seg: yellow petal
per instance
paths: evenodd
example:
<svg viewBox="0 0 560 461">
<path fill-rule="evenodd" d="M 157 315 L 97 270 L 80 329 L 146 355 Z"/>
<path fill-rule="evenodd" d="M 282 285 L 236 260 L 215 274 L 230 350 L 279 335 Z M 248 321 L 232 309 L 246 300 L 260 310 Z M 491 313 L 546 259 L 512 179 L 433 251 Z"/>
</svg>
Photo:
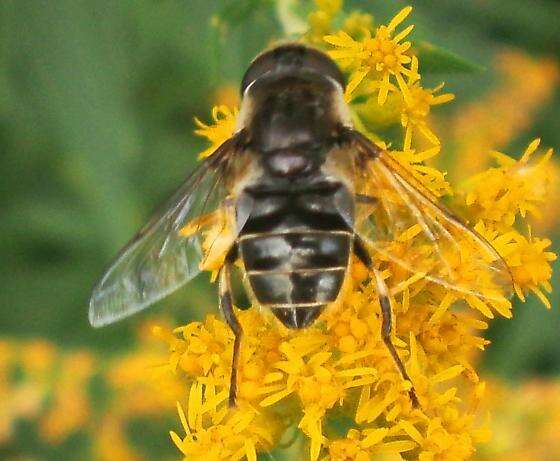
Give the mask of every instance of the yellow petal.
<svg viewBox="0 0 560 461">
<path fill-rule="evenodd" d="M 293 392 L 293 390 L 287 389 L 283 390 L 283 391 L 275 393 L 264 399 L 260 402 L 260 406 L 265 407 L 270 406 L 276 403 L 289 395 Z"/>
<path fill-rule="evenodd" d="M 438 383 L 450 380 L 455 378 L 461 374 L 466 368 L 461 365 L 457 365 L 449 368 L 435 375 L 430 378 L 430 382 L 434 383 Z"/>
<path fill-rule="evenodd" d="M 412 441 L 402 440 L 404 441 L 397 441 L 384 443 L 380 445 L 371 449 L 375 453 L 400 453 L 412 450 L 416 448 L 417 444 Z"/>
<path fill-rule="evenodd" d="M 536 151 L 541 142 L 540 138 L 536 138 L 538 139 L 533 140 L 526 149 L 524 153 L 519 161 L 522 163 L 526 163 L 529 159 L 532 154 Z"/>
<path fill-rule="evenodd" d="M 387 26 L 388 31 L 392 31 L 401 23 L 402 23 L 411 12 L 413 8 L 410 6 L 406 6 L 408 7 L 403 8 L 400 12 L 396 14 Z"/>
<path fill-rule="evenodd" d="M 354 72 L 351 76 L 346 89 L 345 94 L 345 98 L 347 101 L 351 99 L 351 95 L 363 80 L 370 70 L 369 66 L 362 69 Z"/>
<path fill-rule="evenodd" d="M 367 435 L 360 445 L 364 448 L 369 448 L 377 444 L 382 441 L 384 437 L 388 434 L 389 430 L 388 428 L 378 428 L 380 429 L 367 430 Z"/>
<path fill-rule="evenodd" d="M 407 36 L 408 36 L 415 26 L 414 25 L 410 25 L 407 27 L 393 38 L 392 40 L 394 43 L 398 43 L 399 42 Z"/>
</svg>

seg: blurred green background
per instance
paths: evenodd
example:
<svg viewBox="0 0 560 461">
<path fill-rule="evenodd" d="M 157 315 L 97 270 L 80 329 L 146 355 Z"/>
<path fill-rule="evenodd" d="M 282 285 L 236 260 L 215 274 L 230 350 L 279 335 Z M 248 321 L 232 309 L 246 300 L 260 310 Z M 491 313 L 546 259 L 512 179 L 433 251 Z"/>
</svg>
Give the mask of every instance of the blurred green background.
<svg viewBox="0 0 560 461">
<path fill-rule="evenodd" d="M 90 347 L 108 356 L 132 346 L 135 327 L 145 316 L 163 312 L 172 315 L 176 324 L 201 316 L 200 311 L 214 308 L 217 293 L 205 274 L 145 314 L 101 330 L 92 330 L 87 321 L 87 303 L 90 289 L 117 251 L 192 169 L 205 142 L 192 136 L 194 115 L 208 121 L 217 90 L 225 85 L 237 85 L 250 59 L 283 31 L 275 13 L 276 2 L 251 0 L 210 1 L 200 0 L 3 0 L 0 5 L 0 336 L 48 339 L 62 348 Z M 409 23 L 417 24 L 412 40 L 426 40 L 461 55 L 485 70 L 432 74 L 433 82 L 446 81 L 446 89 L 456 94 L 456 102 L 436 111 L 441 117 L 458 115 L 464 106 L 500 85 L 500 74 L 494 70 L 494 56 L 506 47 L 514 47 L 533 57 L 545 56 L 558 62 L 560 55 L 560 4 L 557 0 L 461 1 L 448 0 L 412 2 L 346 1 L 346 11 L 357 7 L 384 22 L 408 2 L 415 7 Z M 485 359 L 487 370 L 511 380 L 537 374 L 558 374 L 560 370 L 560 320 L 557 291 L 551 297 L 553 311 L 546 311 L 532 295 L 525 305 L 516 306 L 514 321 L 496 321 L 488 336 L 494 341 Z M 530 124 L 501 150 L 519 153 L 532 138 L 542 137 L 544 146 L 560 147 L 560 93 L 557 87 L 535 113 Z M 551 229 L 549 237 L 558 242 L 558 229 Z M 168 443 L 163 430 L 160 441 Z M 454 156 L 451 147 L 444 154 Z"/>
</svg>

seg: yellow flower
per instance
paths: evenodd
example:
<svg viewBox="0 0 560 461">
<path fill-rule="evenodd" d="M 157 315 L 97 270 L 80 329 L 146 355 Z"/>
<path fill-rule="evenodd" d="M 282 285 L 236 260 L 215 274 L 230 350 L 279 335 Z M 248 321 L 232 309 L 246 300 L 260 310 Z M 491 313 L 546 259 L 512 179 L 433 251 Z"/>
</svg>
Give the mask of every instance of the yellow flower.
<svg viewBox="0 0 560 461">
<path fill-rule="evenodd" d="M 343 461 L 351 460 L 362 461 L 367 461 L 371 459 L 373 453 L 377 458 L 380 454 L 387 453 L 398 454 L 408 452 L 416 448 L 418 444 L 413 441 L 407 440 L 401 440 L 392 437 L 396 434 L 391 434 L 389 430 L 385 428 L 377 429 L 366 429 L 362 431 L 358 431 L 354 429 L 350 429 L 345 439 L 338 439 L 329 443 L 329 457 L 324 460 Z M 384 441 L 387 437 L 388 441 Z"/>
<path fill-rule="evenodd" d="M 249 461 L 257 461 L 257 451 L 265 451 L 271 448 L 277 441 L 278 428 L 273 419 L 250 407 L 240 407 L 230 411 L 227 407 L 227 391 L 217 392 L 214 386 L 201 384 L 194 382 L 190 388 L 186 415 L 179 403 L 178 408 L 182 426 L 186 434 L 182 439 L 174 431 L 170 433 L 172 439 L 188 461 L 218 461 L 230 459 L 238 460 L 245 457 Z"/>
<path fill-rule="evenodd" d="M 18 421 L 36 418 L 41 411 L 47 392 L 45 381 L 51 362 L 54 358 L 54 347 L 45 341 L 39 341 L 29 344 L 29 347 L 25 347 L 18 343 L 2 338 L 0 342 L 0 398 L 2 402 L 0 406 L 0 446 L 8 443 L 14 436 Z M 14 379 L 15 372 L 19 367 L 25 375 L 30 374 L 31 379 L 18 381 Z M 25 362 L 20 359 L 24 356 L 32 359 L 31 367 L 26 367 Z M 29 373 L 36 365 L 41 368 L 40 373 Z M 40 364 L 40 358 L 44 358 L 47 366 Z"/>
<path fill-rule="evenodd" d="M 422 226 L 413 223 L 388 242 L 391 253 L 415 262 L 413 274 L 382 254 L 376 255 L 376 264 L 389 287 L 395 325 L 392 340 L 411 380 L 404 380 L 381 336 L 381 310 L 375 279 L 359 261 L 352 261 L 341 297 L 311 326 L 302 331 L 287 330 L 269 314 L 255 307 L 236 312 L 243 329 L 238 375 L 238 408 L 226 408 L 234 336 L 224 322 L 213 316 L 174 330 L 158 330 L 171 349 L 167 367 L 190 389 L 186 412 L 178 410 L 186 436 L 172 435 L 174 442 L 188 459 L 256 459 L 258 453 L 278 448 L 285 430 L 305 435 L 306 445 L 292 444 L 291 458 L 318 460 L 416 459 L 424 461 L 471 460 L 479 445 L 490 439 L 488 424 L 480 422 L 480 407 L 485 387 L 476 370 L 477 355 L 490 343 L 481 335 L 496 314 L 510 319 L 513 310 L 506 291 L 474 254 L 469 237 L 454 236 L 454 251 L 422 244 Z M 453 94 L 438 94 L 442 86 L 431 89 L 421 87 L 417 58 L 411 54 L 411 43 L 405 40 L 413 26 L 396 31 L 412 9 L 406 7 L 388 23 L 371 32 L 371 15 L 350 15 L 344 23 L 345 29 L 325 36 L 323 40 L 334 47 L 330 53 L 350 75 L 346 98 L 352 104 L 354 125 L 387 151 L 399 172 L 404 170 L 436 197 L 449 198 L 463 210 L 466 218 L 497 251 L 482 262 L 498 266 L 504 258 L 515 281 L 515 290 L 521 300 L 531 291 L 549 306 L 543 291 L 550 292 L 551 262 L 556 256 L 547 249 L 551 241 L 523 234 L 527 215 L 537 215 L 554 177 L 549 166 L 551 150 L 538 162 L 530 160 L 539 143 L 533 142 L 518 161 L 499 153 L 492 153 L 499 165 L 465 182 L 464 187 L 455 187 L 433 163 L 440 150 L 440 143 L 429 123 L 432 107 L 453 100 Z M 309 42 L 331 29 L 336 15 L 342 14 L 340 2 L 316 2 L 317 9 L 310 17 Z M 454 275 L 457 286 L 483 286 L 483 298 L 433 283 L 426 275 L 443 254 L 447 263 L 445 269 Z M 215 125 L 206 129 L 213 146 L 202 154 L 207 155 L 235 125 L 233 111 L 226 116 L 214 115 Z M 381 128 L 404 126 L 403 150 L 396 150 L 383 140 Z M 410 394 L 412 386 L 421 406 L 414 406 Z M 340 424 L 349 427 L 343 434 L 335 433 Z M 423 138 L 429 142 L 427 148 L 417 148 Z M 221 264 L 217 263 L 203 269 L 214 270 Z"/>
<path fill-rule="evenodd" d="M 37 449 L 56 450 L 78 434 L 86 439 L 80 457 L 107 461 L 116 459 L 133 461 L 146 458 L 143 448 L 134 446 L 126 429 L 138 418 L 150 418 L 153 422 L 173 412 L 175 401 L 181 397 L 184 388 L 161 366 L 164 357 L 153 350 L 155 338 L 148 345 L 147 338 L 142 340 L 136 350 L 107 359 L 105 355 L 99 356 L 88 350 L 65 351 L 45 340 L 31 340 L 27 341 L 5 338 L 0 341 L 0 448 L 10 447 L 14 440 L 28 436 L 27 429 L 32 425 L 36 430 Z M 104 390 L 103 399 L 99 399 L 99 386 Z"/>
<path fill-rule="evenodd" d="M 490 423 L 490 429 L 493 434 L 493 443 L 481 446 L 474 458 L 477 461 L 514 461 L 560 459 L 560 440 L 557 435 L 560 424 L 560 382 L 556 379 L 549 380 L 541 379 L 513 385 L 492 378 L 488 384 L 488 390 L 482 400 L 482 406 L 485 411 L 490 411 L 494 415 Z"/>
<path fill-rule="evenodd" d="M 309 29 L 306 34 L 306 38 L 310 43 L 317 44 L 321 44 L 323 36 L 327 34 L 331 31 L 332 24 L 335 17 L 340 11 L 342 7 L 342 0 L 315 0 L 315 10 L 309 14 L 307 19 L 309 25 Z"/>
<path fill-rule="evenodd" d="M 414 78 L 414 72 L 405 65 L 411 63 L 411 57 L 409 53 L 411 42 L 405 41 L 401 43 L 412 31 L 413 26 L 409 26 L 402 31 L 393 36 L 398 25 L 402 23 L 412 11 L 412 7 L 405 7 L 386 25 L 382 25 L 377 28 L 373 37 L 367 28 L 364 32 L 365 37 L 358 41 L 353 39 L 348 33 L 341 31 L 333 35 L 324 36 L 325 41 L 336 48 L 328 53 L 332 58 L 341 62 L 342 66 L 354 69 L 349 79 L 347 91 L 350 95 L 367 76 L 376 81 L 378 89 L 378 104 L 383 105 L 387 98 L 388 93 L 395 90 L 390 81 L 391 76 L 395 79 L 400 89 L 405 95 L 409 92 L 403 76 Z"/>
<path fill-rule="evenodd" d="M 40 432 L 42 437 L 51 443 L 58 443 L 67 438 L 69 434 L 86 426 L 91 418 L 91 409 L 86 384 L 94 372 L 94 359 L 88 352 L 76 353 L 64 358 L 61 368 L 61 372 L 55 384 L 54 395 L 51 409 L 43 417 L 40 424 Z"/>
<path fill-rule="evenodd" d="M 455 95 L 448 93 L 439 95 L 435 95 L 443 86 L 443 84 L 433 89 L 425 89 L 420 86 L 418 79 L 409 78 L 408 87 L 408 91 L 403 94 L 403 102 L 404 107 L 401 116 L 401 121 L 402 125 L 405 129 L 404 146 L 404 150 L 411 149 L 413 131 L 417 130 L 432 144 L 440 145 L 440 141 L 433 131 L 429 127 L 427 119 L 430 113 L 431 106 L 443 104 L 452 101 Z M 418 59 L 413 56 L 411 67 L 413 75 L 417 75 L 418 63 Z"/>
<path fill-rule="evenodd" d="M 549 162 L 552 155 L 552 149 L 548 150 L 544 156 L 536 163 L 530 162 L 532 156 L 540 144 L 540 139 L 535 139 L 527 148 L 519 160 L 515 160 L 508 156 L 498 152 L 492 152 L 499 165 L 497 168 L 492 168 L 471 178 L 466 181 L 465 188 L 468 192 L 465 197 L 466 203 L 471 209 L 470 213 L 477 218 L 490 222 L 496 228 L 508 228 L 514 225 L 517 214 L 524 219 L 528 212 L 539 218 L 539 208 L 547 199 L 547 191 L 555 170 L 550 168 Z"/>
<path fill-rule="evenodd" d="M 314 328 L 309 331 L 284 341 L 279 347 L 283 359 L 273 364 L 273 369 L 281 370 L 269 373 L 265 378 L 266 382 L 274 385 L 274 392 L 260 402 L 260 406 L 267 407 L 295 394 L 304 409 L 304 414 L 298 426 L 311 440 L 311 459 L 317 459 L 323 442 L 322 421 L 326 411 L 335 405 L 343 403 L 349 389 L 365 385 L 374 382 L 377 371 L 372 367 L 363 365 L 363 359 L 370 354 L 356 353 L 337 358 L 337 350 L 329 348 L 326 343 L 330 339 Z M 341 343 L 342 349 L 347 348 Z"/>
<path fill-rule="evenodd" d="M 357 263 L 353 270 L 354 287 L 350 287 L 342 305 L 325 315 L 325 327 L 318 324 L 304 331 L 292 332 L 276 326 L 271 320 L 254 310 L 237 312 L 245 332 L 241 353 L 241 387 L 247 382 L 251 391 L 240 395 L 240 405 L 256 404 L 264 411 L 275 410 L 277 419 L 283 407 L 293 414 L 300 414 L 297 427 L 310 438 L 309 459 L 319 459 L 327 448 L 334 460 L 336 453 L 398 453 L 416 450 L 427 460 L 431 456 L 454 456 L 458 459 L 467 459 L 484 431 L 474 426 L 474 413 L 461 413 L 460 388 L 476 386 L 479 380 L 469 358 L 488 343 L 472 333 L 487 327 L 472 315 L 451 313 L 425 298 L 413 281 L 394 298 L 398 325 L 395 341 L 404 357 L 408 356 L 407 365 L 422 405 L 421 410 L 413 408 L 406 392 L 410 384 L 403 381 L 381 341 L 380 333 L 379 307 L 372 303 L 374 286 L 368 284 L 362 291 L 357 287 L 368 277 Z M 224 323 L 211 316 L 203 323 L 191 324 L 176 331 L 185 339 L 169 336 L 167 341 L 174 345 L 170 363 L 172 367 L 180 367 L 190 385 L 211 386 L 212 394 L 217 396 L 208 407 L 219 406 L 227 397 L 230 357 L 233 338 Z M 343 440 L 326 441 L 323 427 L 326 414 L 334 408 L 339 408 L 350 414 L 361 427 L 359 434 L 351 433 Z M 183 453 L 193 456 L 208 449 L 198 438 L 180 439 L 174 438 Z M 224 451 L 223 425 L 219 423 L 219 445 Z M 205 431 L 200 440 L 206 440 L 209 436 Z"/>
<path fill-rule="evenodd" d="M 542 290 L 551 293 L 552 289 L 550 282 L 552 275 L 552 271 L 551 262 L 557 259 L 556 254 L 545 250 L 553 243 L 548 239 L 534 238 L 530 235 L 526 237 L 514 231 L 506 236 L 510 238 L 510 243 L 514 248 L 506 259 L 512 272 L 515 283 L 514 285 L 516 292 L 520 299 L 525 300 L 525 293 L 529 291 L 533 292 L 542 302 L 547 308 L 551 309 L 551 304 Z"/>
<path fill-rule="evenodd" d="M 224 142 L 231 137 L 235 130 L 236 120 L 238 109 L 232 109 L 223 105 L 213 107 L 212 114 L 213 124 L 209 125 L 204 123 L 197 118 L 195 118 L 195 122 L 198 128 L 194 131 L 198 135 L 207 138 L 212 145 L 199 154 L 199 159 L 205 158 L 209 156 Z"/>
<path fill-rule="evenodd" d="M 530 227 L 528 238 L 513 228 L 503 233 L 494 229 L 494 223 L 490 222 L 490 227 L 481 221 L 474 228 L 489 241 L 505 260 L 511 272 L 515 293 L 524 302 L 528 291 L 533 292 L 548 309 L 551 305 L 543 291 L 550 293 L 552 289 L 550 282 L 552 275 L 551 263 L 557 259 L 556 254 L 545 250 L 552 244 L 549 239 L 533 238 Z"/>
<path fill-rule="evenodd" d="M 111 415 L 106 415 L 99 424 L 99 430 L 95 435 L 95 445 L 94 449 L 95 459 L 104 460 L 135 461 L 139 459 L 140 455 L 131 445 L 127 439 L 126 430 L 126 422 L 122 418 Z"/>
<path fill-rule="evenodd" d="M 369 30 L 373 29 L 373 17 L 369 14 L 364 13 L 355 11 L 349 13 L 347 17 L 344 21 L 343 30 L 356 40 L 363 39 L 367 34 Z"/>
<path fill-rule="evenodd" d="M 446 123 L 449 127 L 448 137 L 455 147 L 454 152 L 454 159 L 450 172 L 456 179 L 460 180 L 485 169 L 490 158 L 487 154 L 493 149 L 501 149 L 531 126 L 534 116 L 544 102 L 549 99 L 556 89 L 560 78 L 560 69 L 557 62 L 551 59 L 535 58 L 514 50 L 506 50 L 498 52 L 495 64 L 502 84 L 474 102 L 463 106 Z"/>
<path fill-rule="evenodd" d="M 405 130 L 403 148 L 406 152 L 412 148 L 413 132 L 419 132 L 431 145 L 439 145 L 440 141 L 429 125 L 428 120 L 431 107 L 449 102 L 455 97 L 451 93 L 435 94 L 442 88 L 443 84 L 433 89 L 423 88 L 420 84 L 420 75 L 418 71 L 418 59 L 410 53 L 411 42 L 399 43 L 412 31 L 412 25 L 392 38 L 393 31 L 406 17 L 411 11 L 411 7 L 403 9 L 387 26 L 379 26 L 373 38 L 368 27 L 356 25 L 359 17 L 352 19 L 348 26 L 353 28 L 353 33 L 357 38 L 360 29 L 363 35 L 356 39 L 343 30 L 334 35 L 325 35 L 325 41 L 336 48 L 328 53 L 343 66 L 352 70 L 346 90 L 345 98 L 349 102 L 365 97 L 367 102 L 360 102 L 357 108 L 357 115 L 365 121 L 380 127 L 398 119 Z M 370 97 L 377 92 L 376 104 Z M 391 81 L 390 76 L 394 76 L 396 87 Z"/>
<path fill-rule="evenodd" d="M 397 161 L 429 190 L 435 195 L 439 197 L 445 195 L 451 194 L 452 190 L 450 184 L 445 178 L 445 174 L 438 169 L 425 164 L 425 162 L 436 157 L 440 152 L 440 146 L 435 146 L 418 152 L 411 149 L 405 149 L 401 151 L 394 150 L 390 152 L 393 158 Z"/>
</svg>

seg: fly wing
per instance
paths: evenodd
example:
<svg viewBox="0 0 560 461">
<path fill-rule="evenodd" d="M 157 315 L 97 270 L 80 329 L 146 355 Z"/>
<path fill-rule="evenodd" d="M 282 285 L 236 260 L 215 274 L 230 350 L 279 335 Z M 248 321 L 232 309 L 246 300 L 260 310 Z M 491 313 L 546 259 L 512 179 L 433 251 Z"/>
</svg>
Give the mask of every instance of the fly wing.
<svg viewBox="0 0 560 461">
<path fill-rule="evenodd" d="M 197 275 L 200 271 L 208 252 L 208 238 L 217 238 L 227 225 L 227 214 L 228 179 L 235 163 L 239 161 L 238 140 L 234 137 L 227 141 L 211 156 L 202 163 L 144 228 L 129 242 L 94 288 L 89 302 L 89 321 L 95 328 L 111 323 L 140 311 L 174 291 Z M 223 227 L 217 231 L 215 227 L 221 217 Z M 232 244 L 236 235 L 230 235 L 229 239 Z M 232 234 L 236 229 L 228 229 Z"/>
<path fill-rule="evenodd" d="M 371 199 L 362 209 L 357 208 L 356 231 L 366 242 L 377 258 L 403 270 L 410 276 L 414 274 L 462 295 L 470 303 L 480 306 L 479 300 L 487 301 L 498 310 L 502 307 L 506 310 L 510 303 L 507 299 L 513 291 L 513 282 L 510 270 L 502 258 L 488 241 L 437 202 L 437 198 L 418 181 L 412 174 L 387 152 L 380 149 L 360 134 L 351 132 L 356 150 L 356 193 Z"/>
</svg>

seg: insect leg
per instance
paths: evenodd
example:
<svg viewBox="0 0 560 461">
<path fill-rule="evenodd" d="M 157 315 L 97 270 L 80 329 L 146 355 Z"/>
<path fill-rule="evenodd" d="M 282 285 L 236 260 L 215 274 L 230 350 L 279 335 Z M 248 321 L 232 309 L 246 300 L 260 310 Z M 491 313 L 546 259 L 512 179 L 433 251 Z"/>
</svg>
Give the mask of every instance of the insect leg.
<svg viewBox="0 0 560 461">
<path fill-rule="evenodd" d="M 386 346 L 396 366 L 404 380 L 409 381 L 412 385 L 412 381 L 407 373 L 406 368 L 399 356 L 393 343 L 391 336 L 393 328 L 393 319 L 394 315 L 391 304 L 388 289 L 379 271 L 373 266 L 371 258 L 361 239 L 355 235 L 354 252 L 359 259 L 374 273 L 382 316 L 381 335 L 382 339 Z M 413 386 L 408 393 L 414 407 L 420 407 L 419 402 Z"/>
<path fill-rule="evenodd" d="M 356 193 L 355 198 L 358 203 L 373 205 L 377 203 L 378 199 L 374 197 L 367 195 L 361 194 L 357 194 Z"/>
<path fill-rule="evenodd" d="M 374 270 L 382 316 L 382 338 L 392 357 L 402 377 L 412 384 L 412 382 L 403 363 L 398 355 L 394 345 L 392 342 L 391 336 L 393 325 L 393 313 L 387 287 L 380 273 L 375 268 Z M 410 399 L 415 407 L 419 407 L 419 402 L 413 386 L 409 391 Z"/>
<path fill-rule="evenodd" d="M 229 403 L 229 407 L 235 407 L 236 403 L 237 385 L 237 372 L 239 357 L 240 342 L 243 333 L 241 325 L 235 315 L 231 291 L 230 276 L 229 272 L 230 268 L 230 263 L 226 261 L 220 272 L 219 290 L 220 300 L 220 308 L 228 325 L 234 334 L 234 338 L 231 375 L 230 380 Z"/>
</svg>

